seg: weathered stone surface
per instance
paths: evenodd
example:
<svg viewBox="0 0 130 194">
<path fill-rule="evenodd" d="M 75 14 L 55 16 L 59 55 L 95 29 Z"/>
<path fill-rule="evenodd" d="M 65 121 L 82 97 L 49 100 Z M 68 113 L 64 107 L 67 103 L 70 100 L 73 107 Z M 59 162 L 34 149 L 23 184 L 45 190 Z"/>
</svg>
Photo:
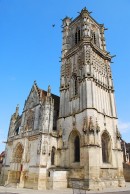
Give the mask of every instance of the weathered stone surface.
<svg viewBox="0 0 130 194">
<path fill-rule="evenodd" d="M 130 164 L 124 163 L 123 166 L 123 172 L 125 180 L 125 181 L 130 182 Z"/>
<path fill-rule="evenodd" d="M 19 116 L 17 106 L 16 111 L 12 116 L 10 123 L 9 132 L 6 149 L 6 155 L 2 171 L 3 183 L 7 184 L 12 182 L 17 183 L 19 187 L 23 187 L 37 189 L 60 189 L 72 186 L 73 182 L 79 182 L 86 189 L 101 189 L 107 187 L 117 187 L 125 185 L 122 163 L 123 159 L 122 154 L 119 135 L 115 102 L 113 84 L 110 65 L 111 57 L 106 50 L 104 35 L 104 27 L 96 22 L 89 14 L 87 10 L 83 9 L 78 17 L 73 21 L 67 17 L 63 20 L 63 39 L 62 56 L 61 73 L 60 96 L 60 106 L 59 103 L 59 98 L 51 93 L 50 85 L 47 92 L 40 89 L 35 82 L 26 101 L 22 115 Z"/>
</svg>

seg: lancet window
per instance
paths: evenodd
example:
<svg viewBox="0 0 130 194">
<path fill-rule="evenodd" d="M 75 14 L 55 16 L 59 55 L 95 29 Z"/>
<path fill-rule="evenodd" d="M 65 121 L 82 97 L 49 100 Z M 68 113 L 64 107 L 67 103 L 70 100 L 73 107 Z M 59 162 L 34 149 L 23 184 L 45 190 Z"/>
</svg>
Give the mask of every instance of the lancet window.
<svg viewBox="0 0 130 194">
<path fill-rule="evenodd" d="M 80 162 L 80 141 L 79 136 L 76 136 L 74 142 L 74 161 L 76 162 Z"/>
<path fill-rule="evenodd" d="M 110 159 L 111 149 L 110 139 L 109 135 L 105 132 L 104 132 L 101 139 L 102 139 L 102 159 L 103 163 L 110 163 Z"/>
<path fill-rule="evenodd" d="M 77 28 L 75 34 L 75 43 L 76 45 L 79 41 L 80 43 L 81 37 L 81 32 L 80 28 Z"/>
</svg>

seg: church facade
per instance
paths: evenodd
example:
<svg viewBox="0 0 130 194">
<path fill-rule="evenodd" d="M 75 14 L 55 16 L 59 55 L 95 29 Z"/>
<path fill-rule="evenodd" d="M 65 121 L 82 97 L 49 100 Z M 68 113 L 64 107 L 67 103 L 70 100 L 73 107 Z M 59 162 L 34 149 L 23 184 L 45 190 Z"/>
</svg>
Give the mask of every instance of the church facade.
<svg viewBox="0 0 130 194">
<path fill-rule="evenodd" d="M 68 17 L 63 19 L 63 33 L 62 56 L 60 83 L 60 98 L 51 93 L 50 85 L 47 91 L 41 90 L 35 82 L 26 101 L 22 115 L 19 117 L 18 106 L 11 118 L 6 148 L 6 155 L 4 163 L 2 178 L 4 184 L 16 183 L 20 187 L 39 189 L 54 189 L 72 187 L 72 183 L 80 183 L 86 189 L 101 189 L 107 187 L 112 187 L 125 186 L 123 171 L 123 157 L 120 140 L 121 136 L 118 128 L 116 108 L 114 96 L 114 90 L 110 64 L 112 57 L 106 49 L 106 45 L 104 33 L 105 27 L 93 19 L 87 9 L 85 7 L 78 16 L 73 20 Z"/>
</svg>

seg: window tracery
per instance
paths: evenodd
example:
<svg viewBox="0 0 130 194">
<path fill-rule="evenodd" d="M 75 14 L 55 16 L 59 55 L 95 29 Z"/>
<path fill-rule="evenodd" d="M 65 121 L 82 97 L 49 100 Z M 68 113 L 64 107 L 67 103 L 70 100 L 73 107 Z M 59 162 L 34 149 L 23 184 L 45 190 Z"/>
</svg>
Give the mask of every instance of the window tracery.
<svg viewBox="0 0 130 194">
<path fill-rule="evenodd" d="M 80 28 L 77 28 L 75 34 L 75 44 L 79 43 L 81 39 L 81 32 Z"/>
<path fill-rule="evenodd" d="M 30 111 L 29 109 L 26 113 L 26 119 L 25 130 L 32 130 L 34 125 L 34 111 L 30 109 Z"/>
<path fill-rule="evenodd" d="M 20 142 L 15 148 L 13 155 L 13 162 L 20 163 L 21 163 L 23 152 L 23 148 Z"/>
</svg>

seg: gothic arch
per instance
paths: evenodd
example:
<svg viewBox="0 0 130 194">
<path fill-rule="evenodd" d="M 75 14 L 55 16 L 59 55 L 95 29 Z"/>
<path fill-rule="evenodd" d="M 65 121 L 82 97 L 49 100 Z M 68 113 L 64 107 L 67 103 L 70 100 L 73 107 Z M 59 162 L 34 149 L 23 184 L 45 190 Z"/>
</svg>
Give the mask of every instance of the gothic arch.
<svg viewBox="0 0 130 194">
<path fill-rule="evenodd" d="M 80 133 L 76 130 L 74 130 L 70 133 L 69 138 L 69 149 L 70 159 L 70 163 L 80 162 L 80 141 L 81 137 L 80 139 Z"/>
<path fill-rule="evenodd" d="M 81 37 L 81 31 L 80 27 L 77 27 L 75 31 L 75 43 L 76 45 L 79 41 L 80 43 Z"/>
<path fill-rule="evenodd" d="M 111 163 L 111 138 L 108 132 L 106 130 L 102 133 L 101 137 L 101 141 L 102 153 L 102 162 L 105 163 Z"/>
<path fill-rule="evenodd" d="M 16 146 L 13 153 L 13 162 L 17 163 L 21 163 L 22 161 L 22 157 L 24 149 L 23 150 L 23 145 L 19 142 Z"/>
</svg>

